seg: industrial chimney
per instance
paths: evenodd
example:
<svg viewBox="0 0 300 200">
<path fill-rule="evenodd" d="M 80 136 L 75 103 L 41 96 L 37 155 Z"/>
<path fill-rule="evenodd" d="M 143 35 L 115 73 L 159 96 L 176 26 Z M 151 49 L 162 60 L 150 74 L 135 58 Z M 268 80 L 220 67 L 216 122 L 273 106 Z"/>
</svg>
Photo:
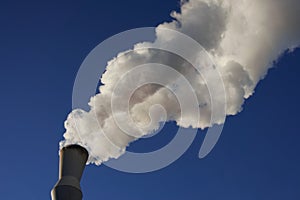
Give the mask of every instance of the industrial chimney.
<svg viewBox="0 0 300 200">
<path fill-rule="evenodd" d="M 88 157 L 88 153 L 86 149 L 78 145 L 71 145 L 63 148 L 60 152 L 59 179 L 51 192 L 52 200 L 82 200 L 82 194 L 80 184 L 81 177 L 85 167 Z"/>
</svg>

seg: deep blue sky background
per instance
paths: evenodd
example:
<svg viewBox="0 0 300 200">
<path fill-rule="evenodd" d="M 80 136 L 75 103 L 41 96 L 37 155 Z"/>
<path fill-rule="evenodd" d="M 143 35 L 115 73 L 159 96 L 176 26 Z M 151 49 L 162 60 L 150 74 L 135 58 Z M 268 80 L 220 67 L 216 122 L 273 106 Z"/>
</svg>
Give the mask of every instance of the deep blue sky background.
<svg viewBox="0 0 300 200">
<path fill-rule="evenodd" d="M 128 29 L 147 26 L 153 26 L 170 19 L 169 14 L 172 10 L 180 8 L 177 0 L 159 0 L 143 1 L 139 0 L 117 1 L 6 1 L 0 3 L 0 71 L 1 104 L 0 126 L 1 130 L 0 149 L 0 199 L 27 199 L 31 200 L 50 199 L 50 191 L 57 180 L 58 168 L 58 145 L 64 131 L 63 123 L 67 115 L 71 110 L 71 98 L 73 82 L 77 71 L 84 58 L 95 46 L 108 37 Z M 221 199 L 236 200 L 283 200 L 300 200 L 300 137 L 299 118 L 300 108 L 299 79 L 300 49 L 288 55 L 284 55 L 268 75 L 258 86 L 254 95 L 244 104 L 244 111 L 236 116 L 228 118 L 220 140 L 209 156 L 199 161 L 197 156 L 204 134 L 200 133 L 188 151 L 176 162 L 163 170 L 146 174 L 128 174 L 116 171 L 105 166 L 87 166 L 82 182 L 85 200 L 110 199 L 126 199 L 137 200 L 170 199 L 174 200 L 191 199 L 217 200 Z M 153 138 L 152 145 L 161 145 L 160 142 L 166 142 L 176 128 L 172 123 L 164 131 L 165 135 Z M 139 148 L 144 141 L 139 141 L 130 148 Z"/>
</svg>

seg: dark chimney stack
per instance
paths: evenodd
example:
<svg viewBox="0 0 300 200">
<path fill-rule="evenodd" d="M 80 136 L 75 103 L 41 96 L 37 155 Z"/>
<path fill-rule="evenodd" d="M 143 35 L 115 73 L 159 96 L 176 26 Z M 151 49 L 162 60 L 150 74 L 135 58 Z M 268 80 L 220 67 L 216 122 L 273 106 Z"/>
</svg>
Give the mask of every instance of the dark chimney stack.
<svg viewBox="0 0 300 200">
<path fill-rule="evenodd" d="M 82 194 L 80 184 L 81 177 L 85 167 L 88 157 L 88 151 L 84 148 L 78 145 L 71 145 L 63 148 L 60 152 L 59 180 L 51 192 L 52 200 L 82 200 Z"/>
</svg>

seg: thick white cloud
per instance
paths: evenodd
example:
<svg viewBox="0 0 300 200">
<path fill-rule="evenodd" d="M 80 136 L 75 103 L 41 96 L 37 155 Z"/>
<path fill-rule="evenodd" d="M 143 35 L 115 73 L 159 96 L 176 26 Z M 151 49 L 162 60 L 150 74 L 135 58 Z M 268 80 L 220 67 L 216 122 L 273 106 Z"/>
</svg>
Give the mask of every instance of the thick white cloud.
<svg viewBox="0 0 300 200">
<path fill-rule="evenodd" d="M 100 79 L 104 85 L 100 87 L 100 94 L 92 97 L 89 104 L 91 108 L 90 112 L 75 110 L 71 113 L 65 123 L 66 132 L 64 135 L 65 139 L 60 146 L 76 143 L 81 144 L 89 150 L 90 154 L 89 162 L 99 164 L 111 158 L 118 158 L 125 150 L 129 143 L 157 129 L 162 121 L 175 120 L 179 126 L 204 128 L 223 121 L 219 119 L 211 120 L 211 106 L 210 97 L 206 83 L 199 73 L 196 73 L 192 66 L 181 58 L 171 53 L 148 48 L 178 45 L 177 37 L 165 33 L 162 28 L 168 28 L 176 30 L 188 35 L 200 43 L 205 48 L 216 63 L 224 83 L 226 94 L 226 115 L 234 115 L 241 111 L 244 101 L 252 95 L 257 84 L 266 74 L 268 70 L 284 51 L 291 50 L 299 45 L 300 33 L 300 1 L 296 0 L 192 0 L 182 2 L 181 13 L 172 13 L 174 21 L 159 25 L 157 29 L 157 40 L 153 43 L 142 43 L 135 46 L 136 51 L 121 53 L 107 64 L 107 70 Z M 156 78 L 164 80 L 169 89 L 157 84 L 149 84 L 138 88 L 131 97 L 129 104 L 130 119 L 122 108 L 127 106 L 128 102 L 123 101 L 124 96 L 131 86 L 140 81 L 147 80 L 155 68 L 134 77 L 129 78 L 122 82 L 122 90 L 114 91 L 122 76 L 137 66 L 146 63 L 160 63 L 171 67 L 181 73 L 190 82 L 198 98 L 201 115 L 200 120 L 196 120 L 192 107 L 189 112 L 181 113 L 180 103 L 173 92 L 176 90 L 182 94 L 186 92 L 177 75 L 172 75 L 162 72 Z M 190 59 L 201 62 L 205 66 L 200 52 L 186 48 Z M 112 95 L 115 95 L 117 106 L 113 113 L 122 121 L 116 122 L 112 113 L 111 103 Z M 182 99 L 183 103 L 189 104 L 190 99 L 188 95 Z M 160 104 L 164 109 L 152 106 Z M 128 135 L 122 127 L 127 127 L 126 131 L 132 133 Z"/>
</svg>

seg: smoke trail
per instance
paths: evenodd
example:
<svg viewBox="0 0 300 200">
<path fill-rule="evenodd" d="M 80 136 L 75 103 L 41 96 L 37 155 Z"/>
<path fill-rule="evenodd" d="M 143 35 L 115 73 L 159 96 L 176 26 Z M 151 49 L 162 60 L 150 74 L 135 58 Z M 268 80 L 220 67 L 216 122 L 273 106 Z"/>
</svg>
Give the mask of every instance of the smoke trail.
<svg viewBox="0 0 300 200">
<path fill-rule="evenodd" d="M 216 0 L 191 0 L 182 2 L 181 13 L 172 13 L 174 21 L 159 25 L 156 30 L 156 39 L 154 43 L 145 42 L 135 45 L 133 51 L 122 52 L 115 58 L 108 62 L 107 69 L 100 81 L 104 84 L 100 88 L 100 93 L 93 97 L 89 103 L 91 110 L 87 112 L 80 110 L 74 110 L 68 117 L 65 123 L 66 131 L 64 135 L 65 140 L 60 143 L 61 147 L 70 144 L 79 144 L 87 148 L 90 152 L 89 163 L 99 164 L 111 158 L 117 158 L 124 153 L 129 143 L 159 128 L 159 124 L 164 121 L 176 121 L 178 125 L 183 127 L 204 128 L 223 123 L 222 119 L 217 118 L 211 121 L 211 102 L 206 82 L 200 74 L 196 72 L 190 63 L 171 53 L 153 48 L 179 45 L 175 35 L 166 34 L 165 28 L 177 30 L 191 37 L 202 45 L 213 59 L 223 80 L 226 93 L 226 115 L 234 115 L 241 111 L 244 101 L 252 95 L 257 84 L 266 74 L 268 70 L 285 50 L 291 51 L 300 44 L 300 28 L 297 24 L 300 20 L 300 2 L 296 0 L 230 0 L 226 1 Z M 198 99 L 201 116 L 200 120 L 195 120 L 195 113 L 181 113 L 180 104 L 170 88 L 185 92 L 180 83 L 178 76 L 160 72 L 158 79 L 164 79 L 166 88 L 158 84 L 148 84 L 137 88 L 130 98 L 129 102 L 123 102 L 123 94 L 129 93 L 128 88 L 137 82 L 146 79 L 157 69 L 155 65 L 137 76 L 128 76 L 120 81 L 119 80 L 138 66 L 147 63 L 160 63 L 171 67 L 184 76 L 190 83 L 193 88 Z M 194 49 L 186 49 L 190 59 L 194 60 L 206 69 L 205 59 Z M 153 105 L 160 105 L 165 109 L 163 113 Z M 130 116 L 122 109 L 129 107 Z M 112 98 L 117 106 L 112 109 Z M 189 104 L 188 96 L 184 101 Z M 122 86 L 116 92 L 116 86 Z M 117 123 L 115 117 L 119 119 Z"/>
</svg>

